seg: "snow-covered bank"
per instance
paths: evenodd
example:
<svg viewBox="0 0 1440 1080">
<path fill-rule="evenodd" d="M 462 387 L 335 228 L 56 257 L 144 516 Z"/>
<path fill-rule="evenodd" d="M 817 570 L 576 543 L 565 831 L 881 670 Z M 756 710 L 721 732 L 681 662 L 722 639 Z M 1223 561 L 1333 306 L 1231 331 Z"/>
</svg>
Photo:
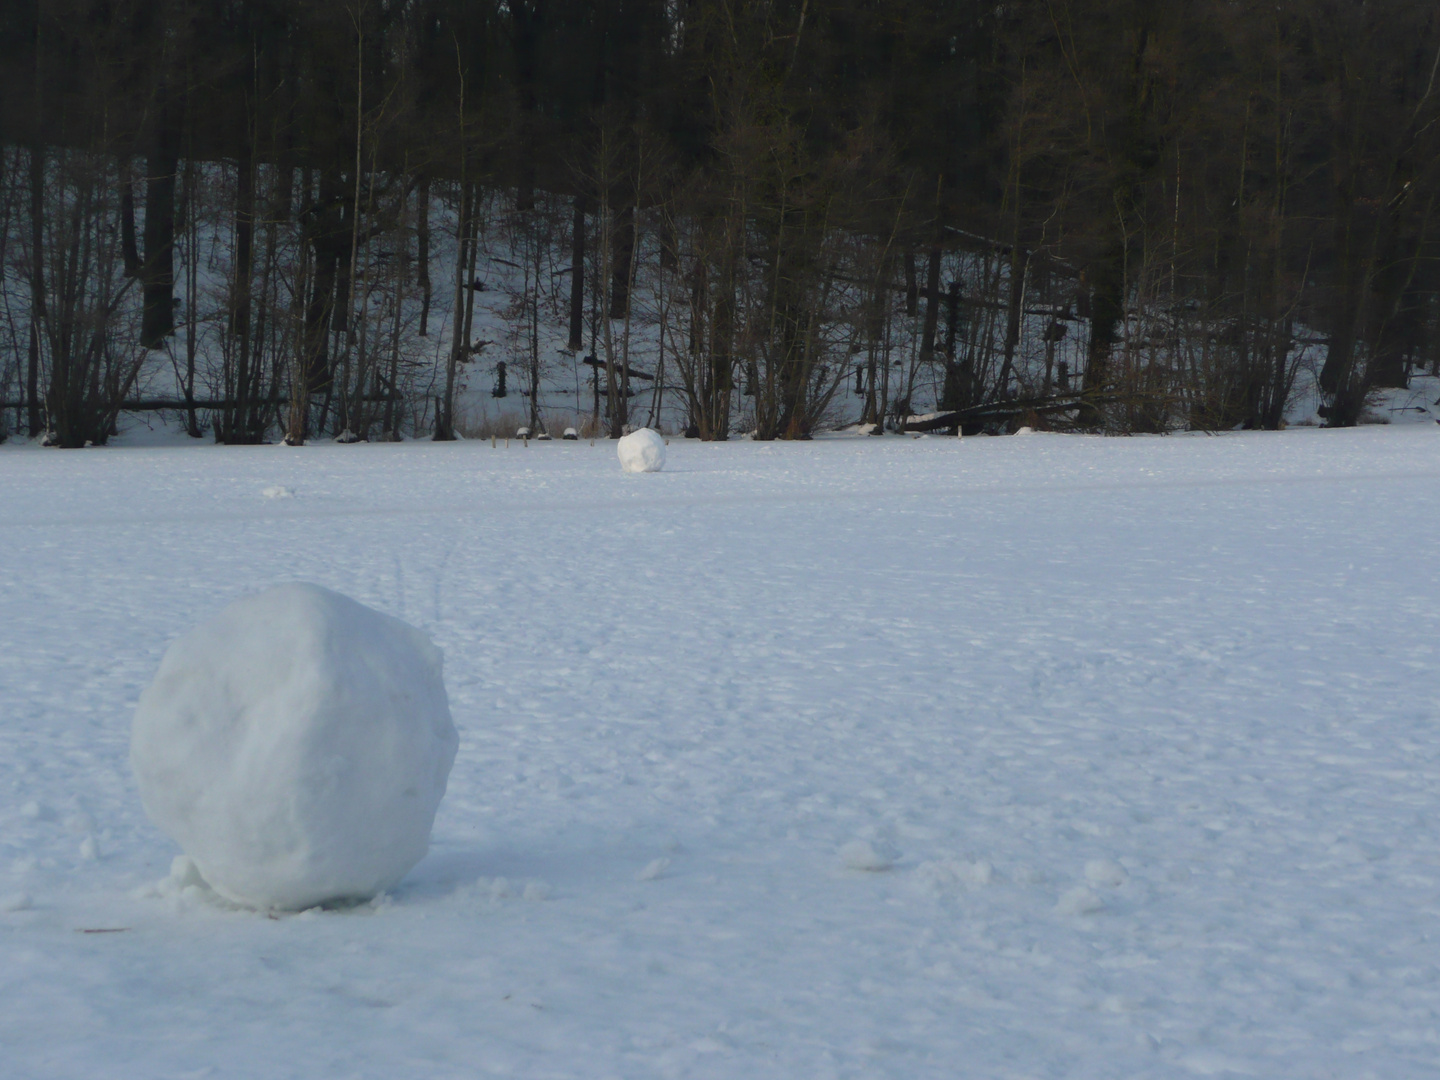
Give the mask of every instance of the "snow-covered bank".
<svg viewBox="0 0 1440 1080">
<path fill-rule="evenodd" d="M 796 445 L 671 443 L 664 473 L 625 476 L 608 442 L 218 448 L 214 446 L 0 454 L 0 1072 L 17 1077 L 618 1076 L 1420 1076 L 1440 1057 L 1440 692 L 1440 582 L 1428 564 L 1440 523 L 1440 428 L 1425 426 L 1177 438 L 839 439 Z M 271 920 L 163 886 L 175 849 L 146 821 L 125 759 L 131 714 L 171 637 L 229 600 L 281 580 L 314 580 L 421 627 L 442 647 L 460 747 L 428 858 L 380 904 Z"/>
</svg>

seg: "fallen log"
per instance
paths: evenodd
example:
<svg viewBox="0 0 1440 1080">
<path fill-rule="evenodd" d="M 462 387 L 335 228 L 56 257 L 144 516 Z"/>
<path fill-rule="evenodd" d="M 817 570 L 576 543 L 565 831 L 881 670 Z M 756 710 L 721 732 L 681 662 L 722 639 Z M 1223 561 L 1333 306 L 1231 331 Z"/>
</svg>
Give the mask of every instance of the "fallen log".
<svg viewBox="0 0 1440 1080">
<path fill-rule="evenodd" d="M 961 409 L 906 417 L 901 424 L 900 431 L 919 433 L 950 429 L 991 420 L 1007 419 L 1032 413 L 1040 414 L 1062 412 L 1079 408 L 1085 399 L 1078 395 L 1067 395 L 1059 397 L 999 400 Z"/>
</svg>

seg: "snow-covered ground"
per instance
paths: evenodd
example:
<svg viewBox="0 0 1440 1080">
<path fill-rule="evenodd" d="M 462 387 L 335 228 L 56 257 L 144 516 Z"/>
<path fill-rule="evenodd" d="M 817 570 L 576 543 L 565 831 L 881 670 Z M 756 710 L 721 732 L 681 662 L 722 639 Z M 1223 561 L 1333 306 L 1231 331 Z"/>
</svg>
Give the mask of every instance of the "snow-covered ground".
<svg viewBox="0 0 1440 1080">
<path fill-rule="evenodd" d="M 1162 438 L 827 439 L 807 444 L 671 444 L 664 473 L 623 475 L 611 443 L 482 443 L 230 448 L 164 445 L 67 452 L 0 447 L 0 1071 L 5 1078 L 656 1077 L 1412 1077 L 1440 1075 L 1440 774 L 1440 427 L 1413 426 Z M 144 816 L 126 760 L 131 713 L 170 639 L 235 598 L 287 579 L 315 581 L 425 629 L 442 648 L 460 747 L 429 855 L 389 897 L 359 908 L 272 918 L 222 906 L 167 876 L 175 849 Z"/>
</svg>

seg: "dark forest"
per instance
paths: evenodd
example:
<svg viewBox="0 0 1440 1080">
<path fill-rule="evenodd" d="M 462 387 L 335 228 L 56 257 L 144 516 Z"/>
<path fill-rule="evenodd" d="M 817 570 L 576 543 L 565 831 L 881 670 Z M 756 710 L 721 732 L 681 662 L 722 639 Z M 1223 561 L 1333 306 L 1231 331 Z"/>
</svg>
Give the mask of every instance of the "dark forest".
<svg viewBox="0 0 1440 1080">
<path fill-rule="evenodd" d="M 1424 0 L 773 0 L 227 0 L 7 0 L 0 8 L 0 264 L 6 268 L 0 371 L 5 426 L 67 447 L 104 442 L 125 408 L 164 407 L 222 442 L 455 435 L 455 387 L 489 344 L 472 338 L 479 236 L 504 226 L 526 258 L 519 317 L 568 324 L 570 350 L 593 353 L 597 423 L 616 436 L 629 421 L 631 320 L 642 280 L 664 297 L 645 309 L 692 436 L 721 440 L 743 428 L 761 439 L 809 437 L 839 396 L 858 394 L 877 429 L 973 429 L 1018 422 L 1112 433 L 1280 427 L 1302 356 L 1316 356 L 1326 424 L 1357 424 L 1369 393 L 1440 365 L 1434 204 L 1440 191 L 1440 7 Z M 140 400 L 140 377 L 162 352 L 176 388 L 165 403 Z M 915 370 L 934 375 L 934 412 L 916 418 Z M 901 322 L 915 335 L 910 373 L 890 358 Z M 1043 367 L 1018 365 L 1021 331 L 1043 342 Z M 529 384 L 534 415 L 542 361 L 537 329 Z"/>
</svg>

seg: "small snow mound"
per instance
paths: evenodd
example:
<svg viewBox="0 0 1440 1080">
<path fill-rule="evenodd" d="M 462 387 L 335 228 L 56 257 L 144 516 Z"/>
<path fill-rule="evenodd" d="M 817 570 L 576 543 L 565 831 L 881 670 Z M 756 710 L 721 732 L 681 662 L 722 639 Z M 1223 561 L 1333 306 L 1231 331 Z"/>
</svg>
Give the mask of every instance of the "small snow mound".
<svg viewBox="0 0 1440 1080">
<path fill-rule="evenodd" d="M 657 432 L 647 428 L 642 428 L 617 440 L 617 453 L 623 470 L 628 473 L 659 472 L 665 464 L 666 452 L 664 440 Z"/>
<path fill-rule="evenodd" d="M 194 862 L 187 855 L 178 855 L 172 861 L 169 874 L 153 884 L 139 888 L 132 894 L 141 899 L 170 898 L 224 905 L 230 904 L 220 897 L 206 884 Z"/>
<path fill-rule="evenodd" d="M 1083 915 L 1096 913 L 1104 909 L 1104 902 L 1086 886 L 1077 886 L 1065 892 L 1056 904 L 1055 911 L 1061 915 Z"/>
<path fill-rule="evenodd" d="M 862 871 L 877 872 L 888 870 L 894 866 L 896 853 L 886 845 L 861 839 L 855 839 L 843 845 L 838 852 L 844 866 L 850 869 Z"/>
<path fill-rule="evenodd" d="M 980 860 L 973 863 L 962 859 L 941 859 L 923 862 L 915 869 L 914 880 L 923 892 L 938 896 L 959 887 L 970 889 L 983 889 L 992 883 L 994 876 L 994 866 L 987 860 Z"/>
<path fill-rule="evenodd" d="M 653 860 L 637 873 L 636 881 L 652 881 L 661 878 L 670 865 L 670 859 L 662 857 Z"/>
<path fill-rule="evenodd" d="M 574 427 L 566 427 L 562 435 L 562 440 L 571 441 L 578 441 L 579 435 L 577 431 Z"/>
<path fill-rule="evenodd" d="M 962 879 L 966 884 L 977 888 L 989 886 L 992 882 L 994 873 L 993 866 L 988 860 L 979 860 L 963 868 L 961 874 Z"/>
<path fill-rule="evenodd" d="M 33 800 L 27 802 L 21 806 L 20 812 L 23 817 L 33 820 L 41 820 L 50 816 L 46 809 L 38 802 Z"/>
<path fill-rule="evenodd" d="M 82 841 L 79 848 L 79 855 L 82 860 L 91 861 L 98 860 L 100 856 L 98 845 L 94 836 L 86 836 Z"/>
<path fill-rule="evenodd" d="M 1091 884 L 1117 888 L 1125 884 L 1128 880 L 1128 874 L 1121 865 L 1111 859 L 1094 859 L 1085 864 L 1085 877 Z"/>
<path fill-rule="evenodd" d="M 1044 871 L 1025 865 L 1017 865 L 1009 870 L 1009 876 L 1015 883 L 1026 886 L 1035 886 L 1043 884 L 1047 879 Z"/>
<path fill-rule="evenodd" d="M 179 892 L 190 886 L 204 886 L 204 880 L 193 860 L 185 855 L 178 855 L 172 861 L 170 875 L 165 881 L 174 891 Z"/>
<path fill-rule="evenodd" d="M 7 912 L 20 912 L 30 910 L 33 906 L 33 898 L 23 891 L 0 897 L 0 910 Z"/>
<path fill-rule="evenodd" d="M 294 489 L 280 485 L 273 485 L 263 489 L 261 493 L 263 497 L 271 499 L 281 499 L 292 498 L 296 495 Z"/>
<path fill-rule="evenodd" d="M 546 900 L 550 895 L 550 887 L 544 881 L 532 880 L 527 883 L 523 891 L 523 899 L 533 902 L 540 902 Z"/>
<path fill-rule="evenodd" d="M 263 909 L 301 910 L 327 901 L 367 899 L 393 886 L 424 856 L 458 743 L 442 678 L 443 656 L 423 632 L 319 586 L 290 583 L 240 600 L 172 643 L 151 686 L 142 693 L 132 729 L 131 760 L 146 813 L 178 843 L 205 882 L 227 900 Z"/>
<path fill-rule="evenodd" d="M 1022 436 L 1034 434 L 1033 428 L 1029 426 L 1021 426 L 1013 434 Z"/>
</svg>

